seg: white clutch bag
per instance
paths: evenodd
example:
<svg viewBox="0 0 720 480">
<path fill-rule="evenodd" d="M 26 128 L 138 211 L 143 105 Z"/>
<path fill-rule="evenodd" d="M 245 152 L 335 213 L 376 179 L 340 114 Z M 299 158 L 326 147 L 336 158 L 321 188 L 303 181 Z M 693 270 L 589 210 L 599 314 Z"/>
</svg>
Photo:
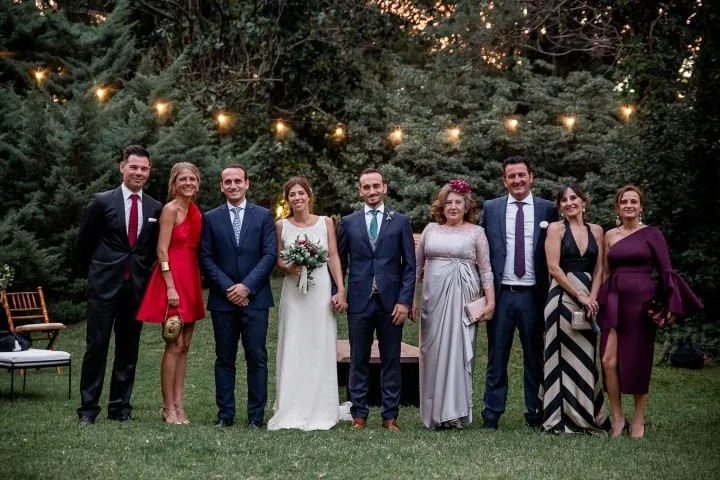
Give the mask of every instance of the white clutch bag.
<svg viewBox="0 0 720 480">
<path fill-rule="evenodd" d="M 484 296 L 475 299 L 464 306 L 464 308 L 466 315 L 462 322 L 467 326 L 469 326 L 474 323 L 479 321 L 478 318 L 483 312 L 487 306 L 487 301 Z"/>
</svg>

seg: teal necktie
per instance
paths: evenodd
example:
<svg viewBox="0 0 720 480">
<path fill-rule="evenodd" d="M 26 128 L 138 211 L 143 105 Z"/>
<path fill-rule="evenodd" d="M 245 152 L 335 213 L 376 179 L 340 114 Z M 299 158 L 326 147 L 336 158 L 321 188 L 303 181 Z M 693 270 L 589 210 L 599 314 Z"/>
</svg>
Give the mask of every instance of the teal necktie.
<svg viewBox="0 0 720 480">
<path fill-rule="evenodd" d="M 378 226 L 377 215 L 381 212 L 378 210 L 371 210 L 370 213 L 372 214 L 372 218 L 370 223 L 369 232 L 371 238 L 374 242 L 377 238 L 378 230 Z"/>
</svg>

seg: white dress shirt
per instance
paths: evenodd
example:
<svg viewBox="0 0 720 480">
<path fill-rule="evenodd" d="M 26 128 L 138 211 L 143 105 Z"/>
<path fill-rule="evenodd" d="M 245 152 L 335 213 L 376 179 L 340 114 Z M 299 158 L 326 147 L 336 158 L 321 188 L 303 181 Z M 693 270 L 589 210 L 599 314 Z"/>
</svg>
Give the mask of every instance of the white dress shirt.
<svg viewBox="0 0 720 480">
<path fill-rule="evenodd" d="M 515 242 L 515 223 L 518 207 L 514 202 L 518 201 L 512 195 L 508 195 L 508 201 L 506 211 L 506 259 L 501 283 L 507 285 L 514 285 L 531 286 L 535 285 L 534 256 L 534 230 L 535 226 L 534 217 L 534 203 L 532 194 L 530 192 L 527 197 L 521 200 L 523 202 L 524 226 L 525 262 L 525 273 L 522 278 L 518 278 L 514 272 Z"/>
<path fill-rule="evenodd" d="M 136 193 L 138 196 L 137 204 L 138 208 L 138 225 L 137 232 L 138 236 L 139 236 L 143 223 L 143 219 L 142 196 L 143 193 L 141 189 L 138 192 L 133 192 L 123 184 L 121 184 L 121 189 L 123 194 L 125 213 L 125 221 L 126 231 L 129 236 L 129 228 L 130 214 L 132 205 L 132 201 L 130 197 L 133 193 Z"/>
<path fill-rule="evenodd" d="M 239 215 L 239 220 L 241 228 L 244 220 L 244 215 L 247 201 L 245 198 L 237 207 L 233 205 L 229 202 L 226 203 L 228 208 L 231 227 L 232 228 L 234 218 L 233 209 L 240 208 Z"/>
<path fill-rule="evenodd" d="M 370 225 L 373 216 L 370 212 L 374 209 L 365 204 L 364 209 L 365 214 L 366 228 L 369 234 Z M 379 213 L 375 216 L 377 217 L 378 233 L 379 234 L 383 219 L 384 213 L 384 204 L 382 204 L 373 210 L 379 210 Z"/>
</svg>

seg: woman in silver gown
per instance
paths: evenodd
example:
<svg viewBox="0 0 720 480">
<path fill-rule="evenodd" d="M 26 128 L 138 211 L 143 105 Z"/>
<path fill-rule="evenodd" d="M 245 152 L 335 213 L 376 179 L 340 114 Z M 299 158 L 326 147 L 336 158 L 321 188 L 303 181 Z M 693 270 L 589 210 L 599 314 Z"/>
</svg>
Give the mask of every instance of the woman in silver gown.
<svg viewBox="0 0 720 480">
<path fill-rule="evenodd" d="M 442 188 L 432 206 L 432 213 L 436 221 L 425 228 L 416 251 L 418 286 L 420 279 L 424 278 L 420 327 L 420 414 L 423 425 L 428 428 L 462 428 L 472 422 L 472 374 L 474 365 L 477 322 L 491 319 L 496 305 L 487 241 L 483 228 L 476 225 L 476 205 L 471 196 L 470 186 L 462 180 L 452 180 Z M 484 294 L 488 305 L 478 318 L 467 319 L 464 305 Z"/>
</svg>

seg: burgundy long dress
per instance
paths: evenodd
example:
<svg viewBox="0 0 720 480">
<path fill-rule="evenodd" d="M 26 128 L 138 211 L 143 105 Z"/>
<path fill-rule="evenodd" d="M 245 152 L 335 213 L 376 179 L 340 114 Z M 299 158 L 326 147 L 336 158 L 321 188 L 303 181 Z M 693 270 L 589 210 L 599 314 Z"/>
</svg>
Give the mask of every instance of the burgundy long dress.
<svg viewBox="0 0 720 480">
<path fill-rule="evenodd" d="M 645 315 L 643 304 L 656 295 L 665 302 L 671 312 L 681 315 L 686 315 L 702 309 L 703 305 L 686 284 L 672 269 L 666 240 L 658 228 L 647 226 L 616 242 L 607 252 L 610 269 L 610 276 L 600 289 L 598 300 L 601 305 L 598 322 L 602 330 L 600 350 L 603 356 L 610 328 L 617 329 L 617 355 L 620 389 L 623 394 L 648 394 L 653 361 L 656 327 Z M 653 269 L 657 269 L 659 284 L 657 288 L 652 276 Z"/>
<path fill-rule="evenodd" d="M 154 268 L 140 307 L 135 319 L 145 322 L 154 323 L 162 323 L 167 313 L 172 315 L 179 311 L 184 323 L 192 322 L 205 318 L 205 313 L 197 254 L 202 226 L 202 215 L 195 203 L 190 202 L 185 220 L 173 228 L 168 250 L 168 254 L 174 286 L 180 298 L 179 307 L 167 307 L 167 288 L 158 262 Z"/>
</svg>

